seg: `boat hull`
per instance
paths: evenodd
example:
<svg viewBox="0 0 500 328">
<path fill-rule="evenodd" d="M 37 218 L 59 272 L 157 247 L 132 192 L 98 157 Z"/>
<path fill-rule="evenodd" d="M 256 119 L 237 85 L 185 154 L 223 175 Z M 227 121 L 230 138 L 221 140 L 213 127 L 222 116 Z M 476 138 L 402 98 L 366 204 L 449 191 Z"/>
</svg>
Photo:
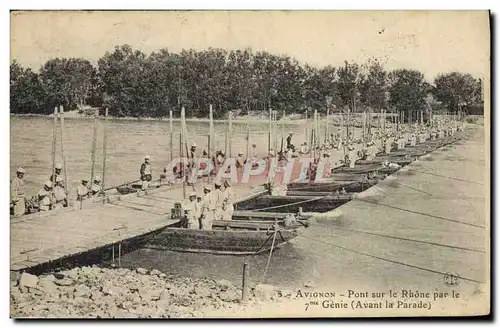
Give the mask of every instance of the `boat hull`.
<svg viewBox="0 0 500 328">
<path fill-rule="evenodd" d="M 147 242 L 146 248 L 161 249 L 184 252 L 205 253 L 228 255 L 250 255 L 257 254 L 269 251 L 272 247 L 273 243 L 273 231 L 260 231 L 206 230 L 179 228 L 166 228 L 153 237 Z M 279 230 L 276 234 L 276 239 L 274 243 L 274 248 L 278 247 L 299 235 L 297 228 L 288 230 Z"/>
</svg>

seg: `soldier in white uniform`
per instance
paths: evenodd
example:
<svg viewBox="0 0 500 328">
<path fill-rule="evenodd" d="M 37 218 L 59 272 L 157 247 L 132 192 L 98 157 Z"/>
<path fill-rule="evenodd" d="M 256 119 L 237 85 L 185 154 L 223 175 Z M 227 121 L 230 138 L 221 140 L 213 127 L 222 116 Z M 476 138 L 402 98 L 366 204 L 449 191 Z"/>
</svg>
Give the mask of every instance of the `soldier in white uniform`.
<svg viewBox="0 0 500 328">
<path fill-rule="evenodd" d="M 150 163 L 150 156 L 146 154 L 144 161 L 145 162 L 141 164 L 140 173 L 140 179 L 142 182 L 142 190 L 146 190 L 148 188 L 149 184 L 152 180 L 152 167 Z"/>
<path fill-rule="evenodd" d="M 217 220 L 221 219 L 223 210 L 222 210 L 224 198 L 223 190 L 222 192 L 221 188 L 222 184 L 220 182 L 216 181 L 214 184 L 215 187 L 211 194 L 213 196 L 215 204 L 215 218 L 213 219 Z"/>
<path fill-rule="evenodd" d="M 256 144 L 254 144 L 256 143 L 252 144 L 251 155 L 250 155 L 252 160 L 256 160 L 257 158 L 257 153 Z"/>
<path fill-rule="evenodd" d="M 54 187 L 54 199 L 55 203 L 53 205 L 53 209 L 60 209 L 67 206 L 68 202 L 67 201 L 67 197 L 66 192 L 63 186 L 63 180 L 61 176 L 57 176 L 56 179 L 56 183 Z"/>
<path fill-rule="evenodd" d="M 11 203 L 13 207 L 13 213 L 15 217 L 18 217 L 24 215 L 26 211 L 25 196 L 23 190 L 24 182 L 23 177 L 24 179 L 25 170 L 21 167 L 16 170 L 16 177 L 12 180 L 11 185 Z"/>
<path fill-rule="evenodd" d="M 63 166 L 59 163 L 55 164 L 55 169 L 54 174 L 55 172 L 55 178 L 53 174 L 50 176 L 49 180 L 55 183 L 56 180 L 59 175 L 62 178 L 61 174 Z"/>
<path fill-rule="evenodd" d="M 245 161 L 243 157 L 243 153 L 241 150 L 239 153 L 238 151 L 238 156 L 236 160 L 236 167 L 239 168 L 244 167 L 245 163 Z"/>
<path fill-rule="evenodd" d="M 94 179 L 93 183 L 91 187 L 91 195 L 94 196 L 98 196 L 101 191 L 102 188 L 101 183 L 101 179 L 99 176 L 95 176 Z"/>
<path fill-rule="evenodd" d="M 87 185 L 88 183 L 88 179 L 83 179 L 82 178 L 81 183 L 77 188 L 77 200 L 80 201 L 88 197 L 90 192 L 90 191 Z"/>
<path fill-rule="evenodd" d="M 52 183 L 51 181 L 47 181 L 43 187 L 43 188 L 39 190 L 38 195 L 37 195 L 40 202 L 40 211 L 48 211 L 52 209 L 53 202 L 52 191 Z"/>
<path fill-rule="evenodd" d="M 231 220 L 234 212 L 234 207 L 233 203 L 234 199 L 234 193 L 231 186 L 229 181 L 227 179 L 224 183 L 223 199 L 222 212 L 222 220 Z"/>
<path fill-rule="evenodd" d="M 204 186 L 204 195 L 201 204 L 201 210 L 200 223 L 201 229 L 206 230 L 212 230 L 212 224 L 213 224 L 216 207 L 215 204 L 215 200 L 211 191 L 211 186 Z"/>
<path fill-rule="evenodd" d="M 199 218 L 200 217 L 199 204 L 197 201 L 196 192 L 191 192 L 189 195 L 189 199 L 186 205 L 185 206 L 185 210 L 187 221 L 187 228 L 192 229 L 200 229 L 200 225 Z"/>
</svg>

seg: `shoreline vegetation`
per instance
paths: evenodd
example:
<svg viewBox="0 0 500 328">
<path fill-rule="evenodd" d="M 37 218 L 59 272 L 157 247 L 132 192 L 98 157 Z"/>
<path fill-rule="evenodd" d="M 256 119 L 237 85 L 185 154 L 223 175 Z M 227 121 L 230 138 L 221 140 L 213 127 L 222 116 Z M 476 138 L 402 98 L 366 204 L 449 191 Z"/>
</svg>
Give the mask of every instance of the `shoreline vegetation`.
<svg viewBox="0 0 500 328">
<path fill-rule="evenodd" d="M 37 70 L 24 67 L 14 59 L 10 66 L 10 113 L 50 114 L 55 107 L 62 106 L 68 111 L 88 106 L 93 107 L 107 108 L 111 117 L 166 117 L 172 109 L 179 116 L 179 108 L 186 107 L 188 117 L 207 117 L 211 106 L 216 119 L 224 118 L 231 109 L 236 115 L 250 112 L 267 117 L 270 108 L 277 111 L 277 116 L 294 114 L 302 116 L 308 111 L 310 118 L 316 110 L 322 115 L 331 112 L 353 113 L 386 111 L 401 114 L 405 122 L 417 122 L 423 111 L 425 120 L 433 113 L 480 114 L 484 112 L 483 88 L 484 80 L 462 72 L 441 73 L 434 77 L 425 76 L 423 72 L 413 69 L 387 70 L 377 58 L 366 58 L 366 62 L 360 63 L 345 61 L 337 66 L 313 67 L 290 56 L 249 49 L 231 50 L 210 48 L 206 50 L 184 49 L 177 53 L 170 52 L 166 47 L 148 54 L 125 44 L 108 51 L 94 65 L 86 58 L 52 58 Z"/>
<path fill-rule="evenodd" d="M 232 123 L 237 124 L 269 124 L 269 119 L 268 115 L 262 114 L 256 114 L 252 115 L 243 115 L 232 117 Z M 108 120 L 115 121 L 140 122 L 169 122 L 169 117 L 130 117 L 108 116 Z M 281 117 L 275 121 L 288 125 L 298 125 L 305 124 L 312 119 L 310 115 L 307 120 L 304 115 L 292 114 Z M 64 112 L 64 118 L 72 120 L 93 120 L 95 117 L 80 113 L 76 110 L 72 111 Z M 347 123 L 344 113 L 343 123 L 341 116 L 337 113 L 329 114 L 329 126 L 340 126 Z M 23 118 L 36 117 L 52 118 L 55 114 L 41 114 L 23 113 L 21 114 L 11 113 L 10 117 L 19 117 Z M 356 127 L 362 127 L 362 113 L 351 113 L 350 124 Z M 186 117 L 186 122 L 198 123 L 208 123 L 211 121 L 207 118 L 191 117 Z M 377 127 L 380 123 L 380 113 L 372 113 L 372 127 Z M 466 119 L 469 123 L 475 123 L 479 117 L 483 117 L 483 115 L 468 115 Z M 213 123 L 227 123 L 228 119 L 213 119 Z M 386 120 L 390 120 L 391 113 L 386 113 Z M 180 122 L 180 118 L 174 117 L 173 122 Z M 322 119 L 326 119 L 324 116 Z"/>
</svg>

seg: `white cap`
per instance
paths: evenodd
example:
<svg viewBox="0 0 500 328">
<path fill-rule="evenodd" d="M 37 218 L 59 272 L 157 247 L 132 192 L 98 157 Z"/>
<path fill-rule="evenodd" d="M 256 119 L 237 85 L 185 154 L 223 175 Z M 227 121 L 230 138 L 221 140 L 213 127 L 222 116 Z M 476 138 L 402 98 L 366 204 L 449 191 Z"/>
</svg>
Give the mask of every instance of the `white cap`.
<svg viewBox="0 0 500 328">
<path fill-rule="evenodd" d="M 275 151 L 271 150 L 269 151 L 269 155 L 274 156 L 274 152 Z"/>
<path fill-rule="evenodd" d="M 52 183 L 49 179 L 45 184 L 45 186 L 49 187 L 50 189 L 52 187 Z"/>
<path fill-rule="evenodd" d="M 88 178 L 82 178 L 81 181 L 83 181 L 88 182 Z"/>
<path fill-rule="evenodd" d="M 62 169 L 62 164 L 58 163 L 55 165 L 55 169 Z"/>
<path fill-rule="evenodd" d="M 243 153 L 244 152 L 240 151 L 239 150 L 238 155 L 243 155 Z"/>
<path fill-rule="evenodd" d="M 191 145 L 191 147 L 197 147 L 196 143 L 193 142 Z"/>
<path fill-rule="evenodd" d="M 25 173 L 25 169 L 21 167 L 20 166 L 17 170 L 18 173 Z"/>
<path fill-rule="evenodd" d="M 101 180 L 100 176 L 95 176 L 94 179 L 94 181 L 101 181 Z"/>
<path fill-rule="evenodd" d="M 216 186 L 221 186 L 222 185 L 221 182 L 217 181 L 213 184 Z"/>
<path fill-rule="evenodd" d="M 206 185 L 205 187 L 204 185 L 204 190 L 211 191 L 211 186 L 210 185 Z"/>
<path fill-rule="evenodd" d="M 288 133 L 291 135 L 295 134 L 291 131 Z"/>
<path fill-rule="evenodd" d="M 196 197 L 197 196 L 196 191 L 195 193 L 194 191 L 190 193 L 189 196 L 190 197 L 195 196 Z"/>
<path fill-rule="evenodd" d="M 145 158 L 146 159 L 150 159 L 150 155 L 146 155 Z"/>
</svg>

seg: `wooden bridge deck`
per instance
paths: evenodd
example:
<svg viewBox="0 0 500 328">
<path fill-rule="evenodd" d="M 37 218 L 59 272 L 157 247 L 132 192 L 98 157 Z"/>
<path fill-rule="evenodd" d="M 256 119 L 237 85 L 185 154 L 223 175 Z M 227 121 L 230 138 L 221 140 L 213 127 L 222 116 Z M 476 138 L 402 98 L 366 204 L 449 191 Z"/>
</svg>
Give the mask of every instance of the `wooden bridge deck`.
<svg viewBox="0 0 500 328">
<path fill-rule="evenodd" d="M 163 187 L 151 190 L 146 194 L 142 193 L 108 197 L 110 203 L 87 204 L 82 210 L 70 208 L 60 211 L 48 212 L 43 215 L 23 217 L 11 220 L 10 230 L 11 260 L 10 266 L 12 271 L 18 271 L 66 257 L 81 253 L 151 232 L 176 222 L 170 218 L 170 210 L 176 202 L 183 201 L 183 190 L 181 184 L 170 187 Z M 245 198 L 261 191 L 262 187 L 253 188 L 248 185 L 235 185 L 233 187 L 237 200 Z M 201 184 L 197 184 L 197 193 L 201 195 Z M 192 191 L 192 187 L 188 187 L 188 191 Z"/>
</svg>

